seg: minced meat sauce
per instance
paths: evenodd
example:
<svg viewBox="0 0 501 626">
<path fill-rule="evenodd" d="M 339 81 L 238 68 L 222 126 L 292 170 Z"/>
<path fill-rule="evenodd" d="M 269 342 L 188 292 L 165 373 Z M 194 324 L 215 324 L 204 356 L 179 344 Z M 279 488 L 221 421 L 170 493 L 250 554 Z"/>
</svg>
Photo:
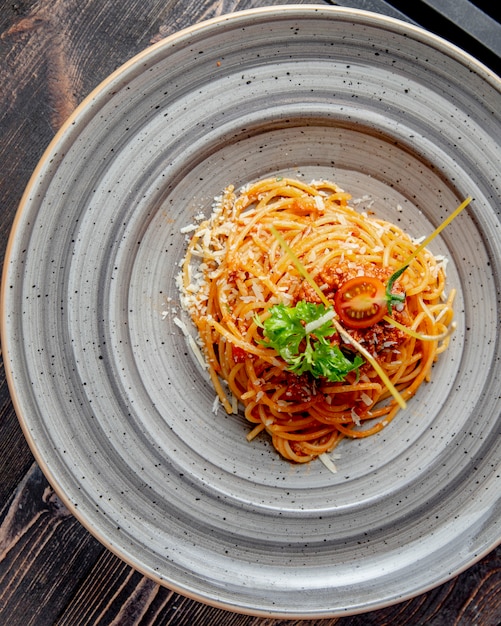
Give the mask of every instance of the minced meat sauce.
<svg viewBox="0 0 501 626">
<path fill-rule="evenodd" d="M 350 261 L 342 261 L 328 265 L 318 274 L 316 281 L 326 298 L 334 305 L 334 297 L 337 290 L 348 280 L 363 275 L 379 279 L 384 285 L 392 274 L 391 270 L 383 268 L 370 264 L 363 265 Z M 406 339 L 406 334 L 383 320 L 369 327 L 361 329 L 347 329 L 350 335 L 367 349 L 376 357 L 383 351 L 390 348 L 394 350 Z M 296 303 L 302 300 L 317 303 L 321 303 L 319 296 L 307 281 L 303 281 L 296 297 Z M 400 311 L 394 306 L 392 310 L 392 316 L 396 321 L 406 325 L 408 318 L 404 303 Z M 397 281 L 393 287 L 393 294 L 404 293 Z"/>
</svg>

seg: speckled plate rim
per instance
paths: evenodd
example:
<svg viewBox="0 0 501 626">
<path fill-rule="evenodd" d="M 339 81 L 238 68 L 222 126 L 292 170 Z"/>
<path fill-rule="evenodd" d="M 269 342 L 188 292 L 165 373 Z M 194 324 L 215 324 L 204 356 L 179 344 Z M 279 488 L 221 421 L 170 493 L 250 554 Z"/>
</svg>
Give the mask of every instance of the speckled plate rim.
<svg viewBox="0 0 501 626">
<path fill-rule="evenodd" d="M 25 436 L 38 463 L 60 498 L 78 520 L 109 549 L 127 562 L 126 555 L 98 532 L 72 503 L 68 495 L 59 489 L 57 477 L 53 475 L 49 462 L 39 454 L 36 443 L 32 438 L 21 408 L 22 404 L 17 395 L 17 391 L 9 365 L 9 345 L 8 330 L 6 326 L 5 309 L 7 282 L 5 278 L 9 270 L 9 263 L 17 235 L 30 194 L 43 174 L 46 163 L 58 153 L 67 136 L 77 124 L 85 124 L 86 115 L 93 103 L 97 100 L 115 84 L 120 83 L 129 72 L 136 72 L 144 61 L 153 57 L 167 45 L 190 34 L 233 19 L 244 19 L 267 12 L 271 14 L 277 11 L 329 11 L 361 18 L 375 24 L 393 25 L 395 29 L 407 32 L 420 41 L 428 44 L 468 66 L 485 80 L 499 88 L 500 80 L 492 71 L 472 57 L 455 46 L 438 37 L 419 28 L 402 22 L 365 11 L 320 5 L 285 5 L 278 7 L 264 7 L 221 16 L 196 24 L 173 35 L 151 46 L 132 58 L 113 73 L 93 90 L 78 107 L 57 133 L 44 153 L 36 168 L 24 193 L 14 221 L 6 252 L 2 281 L 1 304 L 1 333 L 6 369 L 6 374 L 13 403 Z M 174 591 L 220 608 L 258 615 L 290 618 L 313 618 L 338 616 L 365 612 L 364 608 L 355 611 L 309 615 L 305 614 L 294 615 L 280 611 L 272 614 L 268 611 L 245 611 L 237 606 L 233 606 L 188 593 L 186 589 L 169 584 Z M 501 537 L 499 542 L 478 552 L 475 559 L 442 579 L 441 583 L 465 570 L 486 555 L 501 542 Z M 394 599 L 391 603 L 370 606 L 371 610 L 388 606 L 409 598 L 403 596 Z M 437 586 L 435 584 L 420 589 L 419 593 L 423 593 Z M 134 561 L 129 561 L 131 566 L 141 571 L 141 565 Z M 145 569 L 143 573 L 152 577 L 151 571 Z"/>
</svg>

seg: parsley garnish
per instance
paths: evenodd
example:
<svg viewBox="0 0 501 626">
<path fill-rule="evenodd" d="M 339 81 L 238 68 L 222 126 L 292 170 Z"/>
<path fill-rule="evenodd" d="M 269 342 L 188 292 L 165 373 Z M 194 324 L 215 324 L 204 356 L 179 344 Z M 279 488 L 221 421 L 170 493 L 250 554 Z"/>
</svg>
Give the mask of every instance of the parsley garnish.
<svg viewBox="0 0 501 626">
<path fill-rule="evenodd" d="M 388 314 L 391 315 L 392 313 L 392 307 L 398 304 L 405 302 L 405 294 L 396 294 L 392 293 L 392 289 L 395 282 L 400 276 L 408 267 L 408 263 L 407 263 L 391 275 L 387 283 L 385 292 L 387 303 Z"/>
<path fill-rule="evenodd" d="M 459 214 L 472 201 L 472 197 L 468 196 L 439 226 L 427 237 L 422 242 L 406 260 L 402 267 L 393 273 L 388 281 L 386 288 L 386 295 L 389 315 L 391 315 L 391 307 L 405 300 L 405 296 L 397 294 L 392 294 L 391 291 L 394 283 L 407 268 L 412 260 Z"/>
<path fill-rule="evenodd" d="M 359 354 L 355 354 L 352 361 L 341 351 L 340 346 L 331 344 L 330 338 L 337 332 L 332 323 L 332 316 L 328 316 L 328 309 L 322 304 L 317 304 L 305 301 L 299 301 L 295 307 L 290 307 L 280 304 L 273 306 L 270 310 L 270 315 L 260 326 L 264 329 L 265 345 L 273 347 L 289 366 L 288 370 L 298 375 L 309 372 L 316 378 L 322 377 L 332 382 L 341 382 L 349 372 L 356 370 L 363 364 L 364 360 Z M 307 326 L 314 327 L 314 331 L 308 332 Z M 321 325 L 315 324 L 316 320 Z"/>
</svg>

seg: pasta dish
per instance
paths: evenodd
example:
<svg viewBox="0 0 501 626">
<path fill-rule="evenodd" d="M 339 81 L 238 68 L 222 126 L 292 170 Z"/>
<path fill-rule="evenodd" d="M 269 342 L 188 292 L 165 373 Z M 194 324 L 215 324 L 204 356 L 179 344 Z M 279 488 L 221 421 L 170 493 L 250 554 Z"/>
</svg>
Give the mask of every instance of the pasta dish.
<svg viewBox="0 0 501 626">
<path fill-rule="evenodd" d="M 394 224 L 356 210 L 348 193 L 329 181 L 304 182 L 279 177 L 260 180 L 237 191 L 229 185 L 215 202 L 211 216 L 183 230 L 191 235 L 178 279 L 182 303 L 198 330 L 199 346 L 218 399 L 228 413 L 237 413 L 240 405 L 249 424 L 248 441 L 265 431 L 278 452 L 287 460 L 303 463 L 319 457 L 327 464 L 326 456 L 342 439 L 368 437 L 383 429 L 429 377 L 433 363 L 446 348 L 453 325 L 453 291 L 445 292 L 446 259 L 433 256 L 422 242 L 416 241 Z"/>
</svg>

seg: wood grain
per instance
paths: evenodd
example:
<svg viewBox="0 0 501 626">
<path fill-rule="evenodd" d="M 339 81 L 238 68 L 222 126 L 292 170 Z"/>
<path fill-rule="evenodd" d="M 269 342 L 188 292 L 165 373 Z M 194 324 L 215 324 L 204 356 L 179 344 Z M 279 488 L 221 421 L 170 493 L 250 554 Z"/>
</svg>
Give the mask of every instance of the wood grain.
<svg viewBox="0 0 501 626">
<path fill-rule="evenodd" d="M 63 506 L 34 461 L 16 418 L 0 361 L 0 625 L 18 626 L 145 625 L 306 626 L 310 621 L 260 618 L 227 612 L 184 598 L 142 576 L 103 547 Z M 1 264 L 4 256 L 7 239 L 25 184 L 53 135 L 78 103 L 111 72 L 146 46 L 190 24 L 235 10 L 286 2 L 277 1 L 137 0 L 21 0 L 0 5 L 0 210 Z M 357 616 L 314 621 L 319 626 L 417 626 L 497 626 L 501 621 L 501 547 L 459 576 L 431 592 L 389 608 Z"/>
</svg>

